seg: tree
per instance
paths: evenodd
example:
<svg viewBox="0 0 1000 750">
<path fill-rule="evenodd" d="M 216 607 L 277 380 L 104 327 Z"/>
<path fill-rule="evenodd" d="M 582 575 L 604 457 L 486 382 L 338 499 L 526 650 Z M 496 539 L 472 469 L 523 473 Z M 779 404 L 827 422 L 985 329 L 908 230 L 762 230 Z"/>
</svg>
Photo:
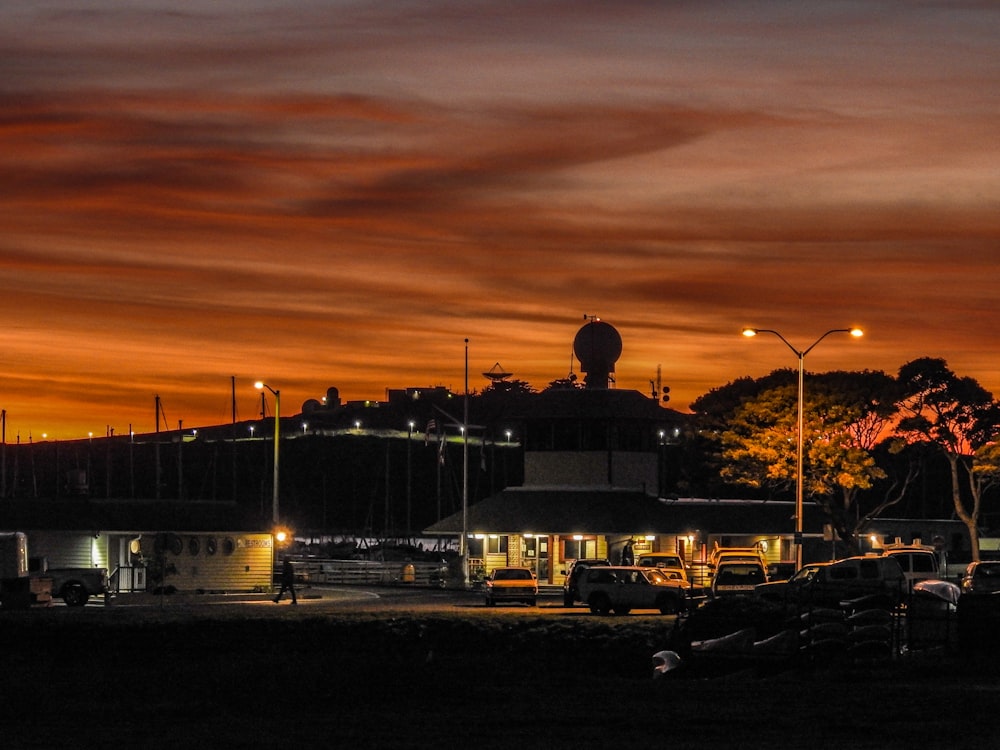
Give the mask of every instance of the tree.
<svg viewBox="0 0 1000 750">
<path fill-rule="evenodd" d="M 715 388 L 695 400 L 689 408 L 699 416 L 699 423 L 703 429 L 724 426 L 736 410 L 746 401 L 757 397 L 760 393 L 777 387 L 796 383 L 797 374 L 795 370 L 785 368 L 776 370 L 761 378 L 741 377 L 723 386 Z"/>
<path fill-rule="evenodd" d="M 751 482 L 739 481 L 737 477 L 748 475 L 743 472 L 725 470 L 733 458 L 722 455 L 725 449 L 722 437 L 730 427 L 734 414 L 746 402 L 757 398 L 760 393 L 781 386 L 793 387 L 797 380 L 797 371 L 789 369 L 779 369 L 761 378 L 742 377 L 716 388 L 696 399 L 690 406 L 695 415 L 693 422 L 694 430 L 685 438 L 684 447 L 687 453 L 683 466 L 689 480 L 689 491 L 695 494 L 699 492 L 712 496 L 723 496 L 732 490 L 734 483 L 749 487 L 762 488 L 766 493 L 783 486 L 781 482 Z"/>
<path fill-rule="evenodd" d="M 926 443 L 942 453 L 948 462 L 951 476 L 952 501 L 957 517 L 967 526 L 973 560 L 980 560 L 978 528 L 983 493 L 997 478 L 995 451 L 987 448 L 1000 426 L 1000 407 L 990 394 L 973 378 L 957 376 L 942 358 L 920 358 L 903 365 L 899 373 L 899 381 L 903 389 L 900 405 L 904 416 L 898 427 L 899 434 L 909 440 Z M 976 454 L 981 456 L 978 474 L 975 469 Z"/>
<path fill-rule="evenodd" d="M 843 496 L 840 508 L 833 506 L 826 509 L 834 520 L 842 510 L 845 515 L 842 526 L 833 522 L 842 538 L 848 540 L 853 552 L 857 550 L 857 540 L 873 520 L 881 516 L 886 510 L 902 501 L 910 487 L 919 474 L 921 465 L 912 452 L 904 456 L 906 444 L 891 434 L 898 416 L 901 389 L 897 380 L 882 371 L 848 372 L 836 371 L 817 376 L 817 383 L 809 386 L 829 395 L 835 403 L 849 410 L 845 424 L 855 448 L 863 450 L 874 462 L 877 468 L 869 477 L 873 480 L 890 480 L 882 483 L 883 491 L 880 499 L 862 509 L 862 490 L 872 489 L 872 485 L 851 487 L 840 485 Z"/>
<path fill-rule="evenodd" d="M 578 380 L 575 375 L 571 375 L 565 378 L 561 378 L 550 382 L 543 392 L 555 390 L 580 390 L 586 387 L 584 382 Z"/>
<path fill-rule="evenodd" d="M 803 407 L 803 493 L 822 507 L 838 536 L 854 551 L 858 550 L 857 531 L 862 518 L 856 503 L 859 492 L 873 487 L 875 481 L 887 477 L 872 453 L 896 411 L 894 380 L 883 372 L 838 372 L 811 377 Z M 795 384 L 775 386 L 744 398 L 731 414 L 721 436 L 723 464 L 720 471 L 723 476 L 750 486 L 788 487 L 796 481 L 797 388 Z M 717 403 L 726 401 L 724 394 L 716 393 L 712 399 Z M 743 382 L 739 387 L 745 394 L 754 391 Z"/>
<path fill-rule="evenodd" d="M 496 379 L 483 389 L 481 396 L 500 395 L 511 395 L 516 396 L 530 394 L 535 392 L 534 388 L 527 382 L 519 379 L 508 380 L 506 379 Z"/>
<path fill-rule="evenodd" d="M 976 450 L 973 460 L 973 470 L 971 480 L 975 485 L 975 492 L 981 496 L 993 487 L 1000 485 L 1000 443 L 990 441 Z"/>
</svg>

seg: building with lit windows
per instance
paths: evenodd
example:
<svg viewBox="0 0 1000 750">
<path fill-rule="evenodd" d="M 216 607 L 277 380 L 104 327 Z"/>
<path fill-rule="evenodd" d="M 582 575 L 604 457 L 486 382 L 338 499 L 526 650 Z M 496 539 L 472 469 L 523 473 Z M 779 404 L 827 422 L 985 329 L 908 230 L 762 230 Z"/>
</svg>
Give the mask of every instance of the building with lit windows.
<svg viewBox="0 0 1000 750">
<path fill-rule="evenodd" d="M 621 339 L 614 327 L 595 319 L 581 327 L 574 342 L 574 351 L 587 375 L 584 388 L 551 389 L 533 396 L 529 411 L 517 418 L 524 449 L 524 480 L 522 486 L 508 487 L 460 512 L 445 518 L 425 530 L 426 535 L 467 535 L 471 575 L 506 565 L 525 565 L 534 569 L 541 583 L 560 584 L 570 560 L 606 557 L 617 564 L 626 541 L 633 541 L 634 553 L 676 551 L 691 565 L 706 560 L 712 546 L 760 546 L 772 563 L 793 559 L 794 502 L 680 499 L 665 492 L 666 453 L 683 426 L 684 416 L 662 407 L 657 400 L 637 391 L 614 389 L 614 364 L 621 352 Z M 805 530 L 819 537 L 823 527 L 819 507 L 806 508 Z"/>
</svg>

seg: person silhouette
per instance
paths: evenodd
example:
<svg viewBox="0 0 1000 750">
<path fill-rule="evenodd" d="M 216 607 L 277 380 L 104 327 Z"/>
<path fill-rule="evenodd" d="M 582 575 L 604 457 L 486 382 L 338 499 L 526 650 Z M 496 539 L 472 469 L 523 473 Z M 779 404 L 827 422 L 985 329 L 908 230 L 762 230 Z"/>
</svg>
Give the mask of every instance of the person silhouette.
<svg viewBox="0 0 1000 750">
<path fill-rule="evenodd" d="M 285 592 L 290 591 L 293 605 L 297 605 L 297 597 L 295 587 L 295 574 L 293 565 L 291 560 L 287 555 L 283 559 L 281 577 L 281 587 L 278 594 L 273 601 L 277 604 Z"/>
<path fill-rule="evenodd" d="M 621 565 L 626 566 L 634 565 L 634 559 L 633 542 L 630 538 L 622 548 L 620 561 Z"/>
</svg>

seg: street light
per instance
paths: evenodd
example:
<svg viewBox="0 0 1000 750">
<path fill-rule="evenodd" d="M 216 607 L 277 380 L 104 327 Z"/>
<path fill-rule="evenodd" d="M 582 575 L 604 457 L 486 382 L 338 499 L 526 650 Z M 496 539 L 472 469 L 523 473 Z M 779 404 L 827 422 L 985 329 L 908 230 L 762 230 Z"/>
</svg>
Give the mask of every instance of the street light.
<svg viewBox="0 0 1000 750">
<path fill-rule="evenodd" d="M 273 394 L 275 399 L 274 420 L 274 446 L 273 469 L 272 512 L 272 524 L 277 525 L 279 521 L 279 449 L 280 427 L 280 390 L 276 390 L 264 383 L 260 381 L 255 383 L 255 388 L 259 390 L 265 389 Z"/>
<path fill-rule="evenodd" d="M 778 331 L 770 329 L 759 329 L 747 327 L 742 332 L 745 337 L 753 337 L 760 333 L 769 333 L 779 338 L 796 356 L 798 360 L 797 428 L 795 531 L 794 539 L 796 558 L 796 571 L 802 567 L 803 500 L 803 442 L 804 364 L 805 356 L 828 335 L 841 332 L 848 333 L 854 337 L 861 337 L 864 333 L 859 327 L 832 329 L 823 334 L 804 350 L 798 350 Z"/>
<path fill-rule="evenodd" d="M 413 433 L 415 426 L 414 420 L 409 420 L 407 424 L 407 448 L 406 457 L 407 473 L 406 496 L 406 532 L 408 540 L 412 533 L 411 515 L 412 501 L 412 453 L 411 448 Z"/>
</svg>

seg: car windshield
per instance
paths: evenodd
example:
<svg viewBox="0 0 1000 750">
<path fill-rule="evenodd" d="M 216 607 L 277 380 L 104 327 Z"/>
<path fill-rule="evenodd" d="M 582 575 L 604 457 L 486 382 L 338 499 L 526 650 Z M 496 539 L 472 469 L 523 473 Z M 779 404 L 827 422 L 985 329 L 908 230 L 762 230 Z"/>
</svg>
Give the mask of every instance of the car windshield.
<svg viewBox="0 0 1000 750">
<path fill-rule="evenodd" d="M 820 566 L 806 566 L 799 570 L 790 580 L 797 581 L 808 581 L 812 579 Z"/>
<path fill-rule="evenodd" d="M 973 576 L 978 579 L 989 579 L 1000 580 L 1000 563 L 992 564 L 984 564 L 980 563 L 976 568 Z"/>
<path fill-rule="evenodd" d="M 748 583 L 758 583 L 763 582 L 764 578 L 761 567 L 754 565 L 729 564 L 722 568 L 717 574 L 716 582 L 721 585 L 734 585 Z"/>
<path fill-rule="evenodd" d="M 531 571 L 524 569 L 496 569 L 494 572 L 494 580 L 531 580 Z"/>
<path fill-rule="evenodd" d="M 683 567 L 679 556 L 648 556 L 646 557 L 640 557 L 638 565 L 645 567 Z"/>
<path fill-rule="evenodd" d="M 660 585 L 668 583 L 669 580 L 667 576 L 659 570 L 654 568 L 644 571 L 645 578 L 655 585 Z"/>
</svg>

